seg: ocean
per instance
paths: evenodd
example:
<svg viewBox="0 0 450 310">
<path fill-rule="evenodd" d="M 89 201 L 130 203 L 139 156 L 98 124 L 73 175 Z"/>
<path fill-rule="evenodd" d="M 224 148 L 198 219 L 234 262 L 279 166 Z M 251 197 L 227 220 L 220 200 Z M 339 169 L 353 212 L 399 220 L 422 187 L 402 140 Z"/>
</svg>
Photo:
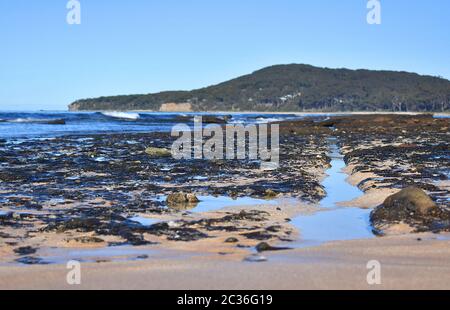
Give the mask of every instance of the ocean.
<svg viewBox="0 0 450 310">
<path fill-rule="evenodd" d="M 167 132 L 171 131 L 172 127 L 177 124 L 188 124 L 192 122 L 195 115 L 205 115 L 208 113 L 178 113 L 104 112 L 88 112 L 47 111 L 43 112 L 0 112 L 0 138 L 7 139 L 22 138 L 41 138 L 68 135 L 77 135 L 102 133 L 163 132 Z M 293 119 L 301 117 L 293 114 L 248 114 L 214 113 L 215 116 L 231 115 L 233 117 L 228 123 L 242 123 L 246 124 L 267 122 L 288 119 Z"/>
<path fill-rule="evenodd" d="M 276 113 L 272 114 L 260 113 L 174 113 L 148 112 L 79 112 L 57 111 L 32 111 L 28 112 L 18 111 L 0 111 L 0 138 L 9 140 L 11 139 L 44 138 L 68 135 L 101 134 L 116 133 L 170 132 L 175 124 L 185 124 L 192 125 L 194 116 L 198 115 L 233 116 L 227 123 L 240 123 L 244 124 L 261 123 L 303 118 L 311 116 L 323 119 L 337 114 L 324 113 L 298 114 L 289 113 L 283 114 Z M 448 115 L 436 114 L 435 118 L 448 118 Z M 337 115 L 347 115 L 345 112 Z"/>
</svg>

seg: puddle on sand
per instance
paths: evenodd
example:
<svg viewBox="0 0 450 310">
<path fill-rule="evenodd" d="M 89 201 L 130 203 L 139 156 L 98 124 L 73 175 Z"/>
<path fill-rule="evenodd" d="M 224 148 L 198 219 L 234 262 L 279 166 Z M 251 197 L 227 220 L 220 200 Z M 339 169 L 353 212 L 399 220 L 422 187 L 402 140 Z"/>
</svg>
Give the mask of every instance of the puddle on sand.
<svg viewBox="0 0 450 310">
<path fill-rule="evenodd" d="M 436 236 L 436 240 L 441 241 L 450 241 L 450 233 L 443 233 L 445 234 L 440 234 Z"/>
<path fill-rule="evenodd" d="M 302 247 L 322 244 L 326 242 L 346 240 L 365 239 L 369 239 L 374 237 L 370 224 L 369 216 L 371 210 L 355 208 L 344 208 L 327 211 L 322 211 L 310 216 L 302 216 L 295 218 L 291 223 L 300 229 L 301 240 L 293 244 L 294 247 Z"/>
<path fill-rule="evenodd" d="M 226 196 L 197 196 L 200 202 L 196 204 L 187 205 L 184 211 L 199 213 L 217 211 L 224 208 L 231 207 L 240 207 L 260 205 L 276 205 L 279 203 L 277 199 L 268 200 L 264 199 L 259 199 L 248 197 L 243 197 L 233 198 Z M 160 195 L 153 200 L 160 202 L 165 202 L 168 196 Z M 179 206 L 182 210 L 183 205 Z"/>
<path fill-rule="evenodd" d="M 372 231 L 369 218 L 371 210 L 356 208 L 338 207 L 337 203 L 352 200 L 364 194 L 357 187 L 353 186 L 346 181 L 348 176 L 342 171 L 346 166 L 342 156 L 339 152 L 336 139 L 329 139 L 331 163 L 332 167 L 326 172 L 328 176 L 323 182 L 327 195 L 320 203 L 320 207 L 326 209 L 311 215 L 304 215 L 297 217 L 292 220 L 292 224 L 300 231 L 300 240 L 288 245 L 292 247 L 302 247 L 318 245 L 327 242 L 345 240 L 366 239 L 375 237 Z"/>
<path fill-rule="evenodd" d="M 157 249 L 146 246 L 139 247 L 128 245 L 122 245 L 118 246 L 113 246 L 98 248 L 40 248 L 35 256 L 38 257 L 46 264 L 59 265 L 65 265 L 69 261 L 73 260 L 83 263 L 121 262 L 157 259 L 175 259 L 188 260 L 196 256 L 201 256 L 203 253 L 182 252 L 165 249 Z M 15 262 L 11 262 L 9 263 L 5 263 L 6 266 L 11 265 L 26 266 L 28 265 Z"/>
<path fill-rule="evenodd" d="M 197 198 L 201 201 L 190 211 L 193 212 L 198 213 L 216 211 L 228 207 L 252 206 L 257 205 L 276 205 L 278 201 L 274 200 L 269 200 L 259 199 L 248 197 L 242 197 L 234 199 L 229 197 L 221 196 L 216 197 L 212 196 L 200 196 Z"/>
<path fill-rule="evenodd" d="M 128 220 L 134 222 L 138 223 L 143 226 L 150 226 L 155 224 L 161 221 L 151 218 L 139 216 L 135 216 L 135 217 L 128 218 Z"/>
<path fill-rule="evenodd" d="M 92 249 L 73 249 L 53 248 L 45 250 L 41 250 L 39 254 L 40 254 L 43 261 L 53 264 L 64 264 L 71 260 L 75 260 L 81 262 L 115 261 L 120 261 L 137 260 L 147 258 L 153 256 L 159 252 L 153 249 L 135 247 L 126 245 L 123 246 L 114 246 Z"/>
</svg>

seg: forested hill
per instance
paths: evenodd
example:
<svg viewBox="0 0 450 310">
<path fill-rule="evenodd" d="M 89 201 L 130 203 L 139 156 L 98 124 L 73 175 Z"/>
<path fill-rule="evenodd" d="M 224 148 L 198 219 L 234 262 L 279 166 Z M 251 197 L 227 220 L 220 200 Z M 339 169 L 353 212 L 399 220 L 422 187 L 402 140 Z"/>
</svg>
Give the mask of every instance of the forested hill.
<svg viewBox="0 0 450 310">
<path fill-rule="evenodd" d="M 142 110 L 165 111 L 248 111 L 327 111 L 331 112 L 342 111 L 450 111 L 450 81 L 442 78 L 403 72 L 337 69 L 319 68 L 308 65 L 292 64 L 268 67 L 250 74 L 217 85 L 190 91 L 173 91 L 142 95 L 129 95 L 78 100 L 69 106 L 71 111 L 88 110 Z"/>
</svg>

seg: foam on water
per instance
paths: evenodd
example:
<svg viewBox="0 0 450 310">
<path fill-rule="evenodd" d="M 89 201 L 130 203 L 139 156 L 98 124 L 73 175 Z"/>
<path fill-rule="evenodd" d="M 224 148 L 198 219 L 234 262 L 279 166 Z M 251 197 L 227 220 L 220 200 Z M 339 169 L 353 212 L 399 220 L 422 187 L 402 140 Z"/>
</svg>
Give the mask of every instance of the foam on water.
<svg viewBox="0 0 450 310">
<path fill-rule="evenodd" d="M 140 114 L 139 113 L 125 112 L 102 112 L 102 114 L 108 117 L 116 118 L 121 119 L 136 120 L 140 118 Z"/>
</svg>

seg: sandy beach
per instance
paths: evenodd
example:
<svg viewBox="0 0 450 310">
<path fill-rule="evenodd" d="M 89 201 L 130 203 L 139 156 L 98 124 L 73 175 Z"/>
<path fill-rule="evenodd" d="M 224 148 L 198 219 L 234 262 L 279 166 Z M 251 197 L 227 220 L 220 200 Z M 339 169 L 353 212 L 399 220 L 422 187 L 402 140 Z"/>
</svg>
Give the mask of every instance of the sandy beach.
<svg viewBox="0 0 450 310">
<path fill-rule="evenodd" d="M 224 258 L 216 254 L 204 254 L 191 257 L 180 254 L 180 259 L 174 258 L 178 253 L 167 253 L 167 258 L 150 259 L 146 261 L 101 264 L 97 263 L 82 264 L 82 284 L 78 286 L 69 286 L 66 281 L 67 270 L 64 265 L 20 267 L 0 267 L 2 278 L 0 289 L 121 289 L 130 290 L 153 289 L 199 290 L 216 289 L 220 290 L 253 289 L 277 290 L 286 289 L 336 289 L 340 290 L 379 289 L 450 289 L 450 240 L 436 240 L 450 237 L 424 234 L 370 240 L 338 242 L 311 248 L 293 250 L 280 253 L 267 254 L 268 261 L 255 264 L 241 262 L 242 256 L 237 255 L 229 258 Z M 381 285 L 368 285 L 366 280 L 368 272 L 367 263 L 375 259 L 381 263 Z"/>
</svg>

